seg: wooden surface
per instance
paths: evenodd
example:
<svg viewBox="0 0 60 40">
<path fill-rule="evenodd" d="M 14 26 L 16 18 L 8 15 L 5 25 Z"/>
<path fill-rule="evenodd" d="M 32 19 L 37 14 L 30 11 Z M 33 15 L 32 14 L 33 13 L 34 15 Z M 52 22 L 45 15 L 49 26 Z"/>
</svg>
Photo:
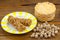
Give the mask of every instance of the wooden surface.
<svg viewBox="0 0 60 40">
<path fill-rule="evenodd" d="M 58 26 L 60 27 L 60 0 L 0 0 L 0 23 L 2 19 L 6 14 L 17 11 L 22 11 L 31 12 L 29 13 L 34 14 L 34 7 L 37 2 L 40 2 L 47 1 L 51 2 L 55 4 L 57 9 L 56 14 L 56 16 L 54 20 L 48 23 L 54 24 L 53 23 Z M 54 37 L 53 37 L 46 39 L 42 38 L 44 39 L 37 38 L 39 39 L 31 38 L 30 39 L 30 35 L 32 34 L 32 31 L 26 34 L 20 35 L 15 35 L 17 34 L 14 35 L 6 32 L 1 28 L 1 24 L 0 26 L 0 40 L 60 40 L 60 32 Z M 40 21 L 40 23 L 41 23 L 41 22 Z"/>
</svg>

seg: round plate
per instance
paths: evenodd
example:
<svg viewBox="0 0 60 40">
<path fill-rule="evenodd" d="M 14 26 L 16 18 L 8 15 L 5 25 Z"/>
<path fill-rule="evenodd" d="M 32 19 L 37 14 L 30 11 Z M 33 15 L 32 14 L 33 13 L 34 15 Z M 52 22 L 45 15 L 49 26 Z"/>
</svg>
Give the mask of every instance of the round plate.
<svg viewBox="0 0 60 40">
<path fill-rule="evenodd" d="M 6 32 L 14 34 L 22 34 L 26 33 L 30 31 L 36 27 L 37 21 L 35 17 L 31 14 L 27 12 L 14 12 L 9 14 L 8 14 L 2 19 L 1 24 L 2 27 Z M 25 30 L 21 32 L 15 29 L 12 25 L 8 23 L 8 20 L 7 20 L 9 16 L 12 16 L 20 18 L 31 19 L 32 21 L 31 25 L 25 29 Z"/>
</svg>

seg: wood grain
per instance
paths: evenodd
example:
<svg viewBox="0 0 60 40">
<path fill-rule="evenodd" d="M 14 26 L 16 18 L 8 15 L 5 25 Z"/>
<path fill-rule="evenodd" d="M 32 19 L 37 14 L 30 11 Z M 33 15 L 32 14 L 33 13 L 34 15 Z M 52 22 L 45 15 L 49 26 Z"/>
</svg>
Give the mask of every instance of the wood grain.
<svg viewBox="0 0 60 40">
<path fill-rule="evenodd" d="M 39 2 L 43 2 L 47 1 L 51 2 L 55 4 L 60 4 L 60 0 L 0 0 L 0 4 L 3 5 L 4 4 L 9 5 L 9 4 L 18 6 L 16 5 L 24 5 L 29 4 L 27 5 L 31 4 L 35 4 Z"/>
<path fill-rule="evenodd" d="M 0 25 L 1 23 L 1 21 L 4 16 L 9 13 L 19 11 L 23 11 L 28 12 L 34 15 L 34 8 L 36 3 L 38 2 L 47 1 L 47 0 L 8 0 L 4 1 L 6 0 L 1 0 L 0 3 Z M 53 37 L 46 39 L 42 38 L 44 39 L 37 38 L 39 39 L 31 38 L 30 39 L 30 35 L 34 32 L 33 31 L 29 32 L 30 33 L 20 35 L 12 34 L 5 32 L 1 27 L 1 25 L 0 26 L 0 40 L 60 40 L 60 32 L 55 36 L 57 37 Z M 55 3 L 56 5 L 57 10 L 56 11 L 56 15 L 55 19 L 49 22 L 50 24 L 54 24 L 60 27 L 60 7 L 59 3 L 60 5 L 60 0 L 51 0 L 53 1 L 49 0 L 48 1 Z M 28 4 L 29 4 L 29 5 L 28 6 Z M 22 5 L 24 6 L 21 6 Z M 39 22 L 39 21 L 38 20 L 38 22 Z M 41 23 L 41 22 L 40 21 L 40 23 Z"/>
</svg>

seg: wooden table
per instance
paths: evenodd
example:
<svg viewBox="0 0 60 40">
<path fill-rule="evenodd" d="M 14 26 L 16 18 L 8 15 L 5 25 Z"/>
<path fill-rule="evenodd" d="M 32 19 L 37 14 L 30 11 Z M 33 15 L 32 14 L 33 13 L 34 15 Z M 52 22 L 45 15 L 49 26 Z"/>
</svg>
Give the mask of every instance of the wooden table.
<svg viewBox="0 0 60 40">
<path fill-rule="evenodd" d="M 2 19 L 6 14 L 17 11 L 24 11 L 29 12 L 33 14 L 34 14 L 34 7 L 36 3 L 40 2 L 47 1 L 51 2 L 55 4 L 57 9 L 56 14 L 56 16 L 54 20 L 48 23 L 54 24 L 53 23 L 57 25 L 58 26 L 60 26 L 60 0 L 0 0 L 0 23 Z M 37 38 L 39 39 L 31 38 L 30 39 L 30 35 L 32 34 L 32 31 L 28 33 L 21 35 L 11 34 L 4 31 L 1 27 L 1 24 L 0 26 L 0 40 L 60 40 L 60 32 L 54 37 L 53 37 L 46 39 L 42 38 L 44 39 Z M 40 23 L 41 23 L 41 22 L 40 21 Z"/>
</svg>

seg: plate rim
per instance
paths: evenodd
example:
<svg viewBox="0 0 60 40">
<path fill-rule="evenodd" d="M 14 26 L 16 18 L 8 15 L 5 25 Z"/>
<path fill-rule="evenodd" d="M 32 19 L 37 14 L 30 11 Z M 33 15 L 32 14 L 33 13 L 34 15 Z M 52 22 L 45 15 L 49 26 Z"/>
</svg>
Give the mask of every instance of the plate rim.
<svg viewBox="0 0 60 40">
<path fill-rule="evenodd" d="M 31 15 L 34 16 L 35 19 L 36 19 L 36 24 L 35 24 L 35 27 L 33 27 L 34 28 L 28 31 L 23 33 L 12 33 L 4 29 L 2 26 L 2 21 L 4 17 L 10 14 L 14 13 L 13 11 L 12 13 L 9 13 L 3 17 L 1 21 L 1 26 L 3 30 L 5 31 L 12 34 L 24 34 L 29 32 L 35 28 L 37 24 L 37 20 L 35 16 L 28 12 L 25 12 L 25 13 L 31 14 Z M 22 12 L 22 11 L 19 11 L 19 12 Z M 16 12 L 15 13 L 16 13 Z"/>
</svg>

